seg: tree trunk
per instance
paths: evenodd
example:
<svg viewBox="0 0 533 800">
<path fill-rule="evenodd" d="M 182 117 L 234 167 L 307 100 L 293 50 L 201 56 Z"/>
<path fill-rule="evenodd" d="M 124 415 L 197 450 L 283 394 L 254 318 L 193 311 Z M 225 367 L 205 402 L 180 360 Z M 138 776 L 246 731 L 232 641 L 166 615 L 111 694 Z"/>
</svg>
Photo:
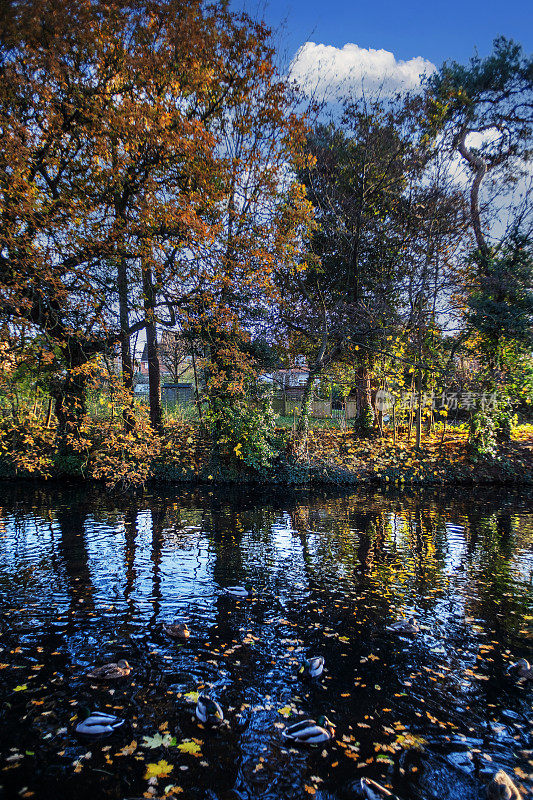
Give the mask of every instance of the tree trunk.
<svg viewBox="0 0 533 800">
<path fill-rule="evenodd" d="M 69 370 L 65 379 L 61 384 L 54 392 L 54 412 L 58 421 L 58 433 L 63 434 L 73 432 L 79 428 L 82 417 L 86 414 L 86 380 L 85 376 L 77 374 L 71 370 Z"/>
<path fill-rule="evenodd" d="M 470 191 L 470 216 L 475 237 L 478 248 L 485 262 L 488 260 L 489 249 L 484 235 L 483 230 L 479 205 L 479 193 L 481 184 L 487 172 L 487 163 L 479 154 L 469 149 L 466 145 L 466 138 L 468 134 L 468 130 L 466 127 L 462 132 L 457 143 L 457 148 L 462 157 L 466 160 L 474 171 L 475 175 Z"/>
<path fill-rule="evenodd" d="M 127 266 L 126 259 L 121 257 L 118 264 L 117 273 L 117 284 L 119 303 L 119 314 L 121 334 L 121 351 L 122 373 L 124 386 L 129 394 L 129 403 L 124 409 L 123 414 L 125 431 L 129 431 L 133 430 L 134 424 L 133 401 L 133 392 L 134 388 L 133 381 L 134 370 L 131 349 L 131 343 L 129 333 L 129 309 L 127 275 Z"/>
<path fill-rule="evenodd" d="M 87 414 L 86 396 L 88 376 L 84 369 L 90 358 L 83 346 L 76 339 L 69 339 L 60 347 L 66 367 L 66 376 L 55 384 L 50 392 L 54 399 L 54 412 L 58 421 L 58 432 L 61 436 L 70 432 L 78 431 L 83 417 Z"/>
<path fill-rule="evenodd" d="M 158 354 L 157 331 L 155 320 L 155 294 L 152 277 L 151 267 L 145 266 L 143 270 L 143 283 L 146 339 L 148 366 L 149 390 L 150 420 L 153 429 L 158 433 L 162 433 L 162 415 L 160 370 Z"/>
<path fill-rule="evenodd" d="M 133 430 L 135 423 L 133 409 L 134 398 L 133 393 L 133 379 L 134 369 L 131 351 L 131 342 L 129 332 L 129 309 L 127 259 L 124 253 L 124 233 L 127 225 L 125 217 L 126 199 L 118 193 L 114 196 L 115 219 L 117 226 L 117 233 L 116 240 L 118 249 L 117 272 L 117 287 L 119 306 L 119 317 L 121 337 L 120 341 L 123 385 L 129 394 L 129 400 L 123 412 L 124 425 L 126 432 Z M 113 163 L 116 164 L 116 152 L 113 146 Z"/>
<path fill-rule="evenodd" d="M 416 448 L 417 450 L 421 448 L 422 424 L 422 378 L 420 368 L 418 371 L 418 377 L 416 418 Z"/>
<path fill-rule="evenodd" d="M 372 422 L 374 415 L 372 407 L 370 371 L 367 365 L 360 365 L 356 371 L 355 387 L 356 395 L 356 415 L 354 421 L 354 427 L 362 433 L 369 432 L 372 426 Z"/>
<path fill-rule="evenodd" d="M 195 401 L 197 408 L 199 419 L 201 423 L 203 417 L 200 397 L 199 392 L 199 387 L 197 369 L 195 353 L 194 344 L 193 342 L 192 351 L 191 349 L 194 378 L 195 388 Z"/>
<path fill-rule="evenodd" d="M 313 391 L 316 379 L 316 374 L 310 371 L 307 379 L 301 404 L 300 414 L 296 428 L 297 449 L 300 454 L 303 453 L 307 445 L 307 441 L 309 428 L 309 418 L 310 408 L 313 396 Z"/>
</svg>

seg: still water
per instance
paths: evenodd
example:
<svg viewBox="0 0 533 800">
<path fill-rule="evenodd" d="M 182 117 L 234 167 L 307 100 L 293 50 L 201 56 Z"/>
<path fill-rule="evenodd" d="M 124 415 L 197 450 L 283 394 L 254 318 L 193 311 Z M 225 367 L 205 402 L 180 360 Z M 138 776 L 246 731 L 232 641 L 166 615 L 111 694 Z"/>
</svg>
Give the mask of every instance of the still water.
<svg viewBox="0 0 533 800">
<path fill-rule="evenodd" d="M 458 490 L 445 494 L 280 494 L 178 489 L 118 500 L 94 488 L 18 485 L 0 487 L 0 795 L 7 798 L 129 798 L 175 796 L 187 799 L 349 800 L 360 777 L 371 777 L 404 798 L 475 800 L 484 796 L 485 777 L 503 767 L 527 797 L 533 785 L 531 688 L 507 677 L 508 664 L 520 657 L 531 658 L 533 607 L 533 505 L 530 491 Z M 335 739 L 316 748 L 288 747 L 280 732 L 301 714 L 316 719 L 323 713 L 336 725 Z M 105 710 L 127 720 L 111 737 L 83 741 L 74 731 L 82 708 Z M 217 731 L 200 727 L 194 717 L 196 691 L 207 691 L 221 703 L 229 724 Z M 126 658 L 133 668 L 130 676 L 112 683 L 95 683 L 84 675 L 92 667 Z M 301 679 L 298 670 L 303 657 L 323 654 L 327 667 L 320 680 Z M 186 643 L 169 640 L 160 626 L 175 619 L 187 622 L 192 634 Z M 386 630 L 392 622 L 417 616 L 421 632 L 409 638 Z M 237 600 L 224 594 L 224 587 L 247 582 L 255 589 L 251 599 Z"/>
</svg>

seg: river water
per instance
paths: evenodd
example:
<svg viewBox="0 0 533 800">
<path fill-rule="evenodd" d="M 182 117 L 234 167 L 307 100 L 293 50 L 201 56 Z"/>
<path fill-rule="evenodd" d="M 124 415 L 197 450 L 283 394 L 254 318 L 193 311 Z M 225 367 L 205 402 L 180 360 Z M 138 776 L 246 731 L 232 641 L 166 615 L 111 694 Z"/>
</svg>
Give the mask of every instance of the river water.
<svg viewBox="0 0 533 800">
<path fill-rule="evenodd" d="M 531 688 L 508 677 L 507 666 L 519 657 L 531 657 L 533 609 L 533 504 L 530 490 L 463 489 L 439 493 L 265 494 L 212 489 L 151 491 L 141 497 L 116 499 L 96 488 L 0 485 L 0 794 L 7 798 L 126 798 L 175 796 L 187 799 L 349 800 L 360 777 L 371 777 L 403 798 L 475 800 L 484 796 L 486 777 L 503 767 L 526 797 L 533 785 Z M 315 719 L 323 713 L 335 724 L 335 740 L 313 748 L 287 746 L 280 731 L 303 715 Z M 76 735 L 75 728 L 84 707 L 118 714 L 126 723 L 109 737 L 87 740 Z M 220 729 L 204 729 L 193 718 L 197 691 L 208 691 L 223 707 L 228 724 Z M 84 676 L 90 668 L 125 657 L 133 668 L 130 676 L 111 683 L 97 683 Z M 319 680 L 302 679 L 297 671 L 303 656 L 324 655 L 327 669 Z M 192 634 L 186 643 L 171 641 L 160 626 L 175 619 L 187 622 Z M 409 638 L 387 630 L 389 624 L 416 614 L 421 632 Z M 237 600 L 224 593 L 224 587 L 247 582 L 255 589 L 251 599 Z"/>
</svg>

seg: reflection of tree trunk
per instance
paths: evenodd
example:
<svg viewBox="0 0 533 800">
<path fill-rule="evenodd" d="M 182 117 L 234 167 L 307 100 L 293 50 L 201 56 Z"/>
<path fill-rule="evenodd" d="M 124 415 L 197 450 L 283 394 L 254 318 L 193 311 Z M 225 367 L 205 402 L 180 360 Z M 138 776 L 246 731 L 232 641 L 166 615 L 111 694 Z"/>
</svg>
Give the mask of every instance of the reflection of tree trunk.
<svg viewBox="0 0 533 800">
<path fill-rule="evenodd" d="M 368 513 L 355 513 L 350 516 L 350 525 L 359 533 L 359 543 L 357 549 L 357 556 L 360 567 L 360 572 L 364 575 L 369 572 L 372 566 L 378 543 L 378 533 L 380 530 L 380 518 L 374 514 Z"/>
<path fill-rule="evenodd" d="M 371 568 L 372 560 L 370 557 L 371 545 L 371 539 L 367 532 L 361 532 L 359 538 L 359 544 L 357 550 L 357 556 L 359 561 L 361 574 L 365 575 Z"/>
<path fill-rule="evenodd" d="M 473 554 L 477 546 L 480 530 L 481 515 L 477 511 L 473 511 L 467 514 L 468 528 L 467 527 L 468 534 L 467 547 L 469 555 Z"/>
<path fill-rule="evenodd" d="M 86 512 L 74 506 L 67 510 L 61 510 L 58 514 L 57 519 L 61 532 L 59 547 L 64 565 L 72 601 L 71 610 L 74 610 L 74 605 L 83 601 L 85 609 L 94 607 L 93 597 L 94 591 L 88 560 L 84 527 L 87 516 Z"/>
<path fill-rule="evenodd" d="M 309 591 L 316 584 L 312 574 L 312 561 L 308 543 L 308 525 L 305 521 L 305 515 L 301 507 L 297 506 L 294 512 L 290 514 L 291 522 L 293 528 L 298 534 L 300 541 L 303 560 L 307 577 Z"/>
<path fill-rule="evenodd" d="M 152 597 L 153 613 L 150 622 L 151 626 L 155 623 L 160 612 L 162 595 L 161 590 L 161 563 L 162 535 L 166 513 L 166 503 L 162 502 L 159 508 L 151 507 L 152 531 L 152 550 L 153 580 Z"/>
<path fill-rule="evenodd" d="M 303 530 L 307 531 L 309 527 L 309 505 L 297 505 L 294 510 L 293 514 L 291 516 L 293 526 L 297 531 Z"/>
<path fill-rule="evenodd" d="M 226 505 L 220 505 L 219 499 L 213 499 L 211 506 L 204 518 L 202 526 L 212 540 L 215 557 L 213 568 L 213 579 L 215 584 L 221 587 L 232 585 L 242 585 L 246 583 L 243 566 L 242 553 L 242 533 L 244 529 L 242 515 L 236 510 Z M 228 598 L 225 594 L 221 594 L 216 601 L 216 624 L 213 634 L 219 642 L 231 642 L 239 637 L 239 625 L 243 622 L 234 599 Z"/>
<path fill-rule="evenodd" d="M 512 531 L 512 518 L 509 511 L 502 511 L 497 518 L 497 530 L 499 535 L 502 552 L 506 557 L 511 557 L 513 548 L 512 546 L 513 542 Z"/>
<path fill-rule="evenodd" d="M 415 513 L 415 526 L 416 546 L 415 548 L 418 556 L 422 559 L 423 554 L 425 550 L 425 545 L 423 535 L 423 530 L 421 510 L 420 507 L 417 507 Z"/>
<path fill-rule="evenodd" d="M 125 547 L 124 559 L 125 563 L 125 573 L 126 579 L 124 591 L 124 598 L 128 605 L 130 616 L 133 616 L 135 609 L 134 605 L 130 598 L 135 585 L 136 576 L 135 565 L 137 526 L 136 527 L 137 511 L 133 508 L 129 508 L 124 515 Z"/>
<path fill-rule="evenodd" d="M 242 536 L 243 526 L 240 514 L 227 507 L 221 508 L 216 502 L 211 508 L 210 521 L 207 529 L 211 534 L 214 540 L 216 557 L 213 573 L 214 581 L 221 586 L 234 584 L 238 585 L 244 582 L 242 555 Z"/>
</svg>

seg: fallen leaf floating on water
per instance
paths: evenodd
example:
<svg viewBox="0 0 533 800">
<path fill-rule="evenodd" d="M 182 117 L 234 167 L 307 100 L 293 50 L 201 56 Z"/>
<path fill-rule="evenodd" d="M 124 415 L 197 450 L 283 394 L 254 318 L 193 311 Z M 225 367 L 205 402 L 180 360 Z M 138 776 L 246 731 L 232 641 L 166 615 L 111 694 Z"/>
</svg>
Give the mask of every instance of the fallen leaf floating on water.
<svg viewBox="0 0 533 800">
<path fill-rule="evenodd" d="M 186 739 L 176 745 L 177 749 L 184 753 L 190 754 L 196 756 L 201 755 L 201 748 L 202 740 L 196 739 Z"/>
<path fill-rule="evenodd" d="M 282 716 L 286 718 L 290 717 L 293 712 L 291 707 L 287 705 L 287 706 L 284 707 L 280 709 L 278 709 L 278 713 L 282 715 Z"/>
<path fill-rule="evenodd" d="M 171 773 L 174 767 L 165 760 L 161 760 L 156 763 L 150 763 L 146 765 L 147 767 L 146 772 L 144 776 L 145 780 L 153 778 L 165 777 Z"/>
<path fill-rule="evenodd" d="M 167 747 L 172 746 L 176 744 L 176 739 L 169 734 L 161 735 L 159 732 L 152 737 L 144 736 L 143 739 L 142 746 L 153 749 L 160 747 Z"/>
</svg>

